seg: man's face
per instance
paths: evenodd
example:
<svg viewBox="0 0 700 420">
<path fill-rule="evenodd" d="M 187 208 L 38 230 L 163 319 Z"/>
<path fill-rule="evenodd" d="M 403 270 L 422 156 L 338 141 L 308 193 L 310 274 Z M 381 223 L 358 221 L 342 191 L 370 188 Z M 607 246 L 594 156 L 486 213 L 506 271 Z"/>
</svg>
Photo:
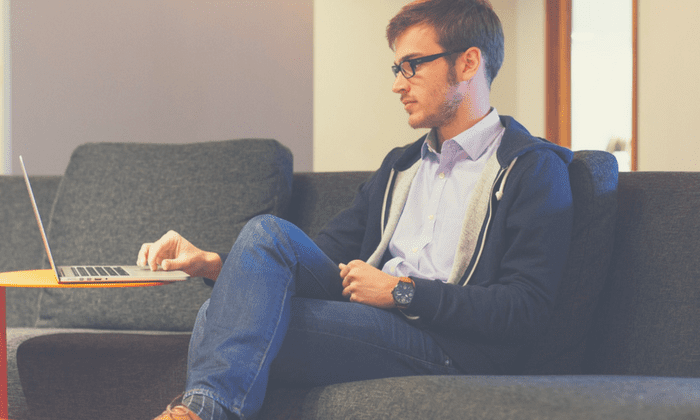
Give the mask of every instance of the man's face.
<svg viewBox="0 0 700 420">
<path fill-rule="evenodd" d="M 459 91 L 459 82 L 454 68 L 448 65 L 447 56 L 436 60 L 418 65 L 414 76 L 407 80 L 400 72 L 395 79 L 392 91 L 401 95 L 401 100 L 406 111 L 409 115 L 409 125 L 414 128 L 440 128 L 448 126 L 455 121 L 458 109 L 464 96 Z M 402 60 L 423 57 L 444 52 L 437 42 L 437 35 L 431 25 L 418 25 L 408 29 L 405 33 L 398 37 L 395 43 L 395 64 L 399 64 Z"/>
</svg>

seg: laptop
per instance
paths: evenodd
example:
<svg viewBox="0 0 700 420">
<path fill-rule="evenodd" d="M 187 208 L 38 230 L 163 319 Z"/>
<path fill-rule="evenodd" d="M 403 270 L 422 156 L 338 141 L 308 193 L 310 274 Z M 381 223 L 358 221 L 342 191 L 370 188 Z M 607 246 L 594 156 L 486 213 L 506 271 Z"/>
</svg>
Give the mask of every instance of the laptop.
<svg viewBox="0 0 700 420">
<path fill-rule="evenodd" d="M 164 271 L 160 270 L 154 271 L 147 267 L 114 265 L 68 266 L 56 266 L 51 252 L 46 233 L 39 212 L 22 156 L 19 157 L 23 172 L 25 181 L 38 225 L 50 264 L 59 282 L 63 284 L 86 283 L 144 282 L 165 282 L 184 281 L 189 279 L 189 275 L 182 271 Z"/>
</svg>

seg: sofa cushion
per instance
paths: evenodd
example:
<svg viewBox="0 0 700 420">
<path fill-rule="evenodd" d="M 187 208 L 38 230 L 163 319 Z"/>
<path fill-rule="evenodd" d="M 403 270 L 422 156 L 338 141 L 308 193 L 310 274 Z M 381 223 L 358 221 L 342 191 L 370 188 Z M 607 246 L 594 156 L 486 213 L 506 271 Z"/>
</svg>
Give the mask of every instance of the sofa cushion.
<svg viewBox="0 0 700 420">
<path fill-rule="evenodd" d="M 45 254 L 39 231 L 23 176 L 0 176 L 0 239 L 0 272 L 27 270 L 40 268 Z M 8 327 L 27 327 L 34 326 L 38 315 L 38 307 L 37 303 L 39 290 L 28 288 L 9 287 L 5 289 L 7 294 L 6 321 Z M 60 176 L 32 176 L 31 180 L 34 193 L 44 224 L 48 224 L 48 218 L 60 180 Z"/>
<path fill-rule="evenodd" d="M 134 264 L 142 243 L 154 241 L 171 229 L 178 231 L 196 246 L 209 251 L 227 253 L 243 225 L 253 216 L 268 213 L 282 216 L 288 205 L 292 185 L 292 158 L 290 150 L 273 140 L 233 140 L 227 141 L 177 145 L 169 144 L 100 143 L 83 145 L 75 150 L 60 185 L 50 218 L 48 230 L 54 258 L 58 264 Z M 200 280 L 192 279 L 186 282 L 158 287 L 90 290 L 44 289 L 40 295 L 38 327 L 72 328 L 143 329 L 177 331 L 190 331 L 199 308 L 212 290 Z"/>
<path fill-rule="evenodd" d="M 383 379 L 340 384 L 306 390 L 285 388 L 270 390 L 259 417 L 266 420 L 277 419 L 333 420 L 356 419 L 404 419 L 522 420 L 565 419 L 569 420 L 618 419 L 652 420 L 659 419 L 700 419 L 700 380 L 690 379 L 647 377 L 571 376 L 418 376 L 412 377 Z"/>
<path fill-rule="evenodd" d="M 586 342 L 593 320 L 593 315 L 606 279 L 614 242 L 614 228 L 616 219 L 618 170 L 615 158 L 609 153 L 597 151 L 577 151 L 569 168 L 570 181 L 573 197 L 574 213 L 571 245 L 567 262 L 548 329 L 544 336 L 539 339 L 524 364 L 524 374 L 573 374 L 582 373 Z"/>
<path fill-rule="evenodd" d="M 374 172 L 368 171 L 361 172 L 337 172 L 315 173 L 294 173 L 293 196 L 288 213 L 287 219 L 301 229 L 311 237 L 315 237 L 330 220 L 343 210 L 350 206 L 362 183 L 368 180 Z"/>
<path fill-rule="evenodd" d="M 586 376 L 419 376 L 362 381 L 314 388 L 272 388 L 267 394 L 259 419 L 394 419 L 518 419 L 622 419 L 697 418 L 700 413 L 700 380 L 673 378 Z M 21 344 L 17 352 L 18 364 L 31 418 L 52 419 L 93 419 L 109 420 L 152 418 L 159 414 L 173 397 L 180 393 L 185 380 L 188 334 L 162 335 L 69 333 L 47 335 L 29 339 Z"/>
<path fill-rule="evenodd" d="M 57 333 L 31 338 L 21 343 L 17 351 L 17 364 L 27 404 L 28 419 L 152 419 L 159 415 L 173 398 L 183 392 L 186 378 L 186 364 L 190 333 L 143 334 L 118 332 L 110 333 L 99 333 L 93 330 L 84 330 L 88 332 Z"/>
<path fill-rule="evenodd" d="M 620 202 L 616 227 L 616 243 L 608 282 L 603 292 L 592 337 L 589 372 L 607 374 L 700 377 L 700 266 L 698 257 L 700 249 L 700 172 L 643 172 L 620 174 L 619 194 Z"/>
</svg>

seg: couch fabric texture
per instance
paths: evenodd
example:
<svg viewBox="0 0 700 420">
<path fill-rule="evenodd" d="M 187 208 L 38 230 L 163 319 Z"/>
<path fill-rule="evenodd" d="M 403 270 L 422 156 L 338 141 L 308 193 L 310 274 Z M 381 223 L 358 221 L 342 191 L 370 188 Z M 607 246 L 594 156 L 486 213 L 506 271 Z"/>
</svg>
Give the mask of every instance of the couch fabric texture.
<svg viewBox="0 0 700 420">
<path fill-rule="evenodd" d="M 268 213 L 281 215 L 288 206 L 292 184 L 292 157 L 290 152 L 269 141 L 244 140 L 237 142 L 180 145 L 92 144 L 75 149 L 60 185 L 51 213 L 48 232 L 55 261 L 60 264 L 134 264 L 141 243 L 154 241 L 170 229 L 176 230 L 200 248 L 226 251 L 245 223 L 253 216 Z M 200 281 L 187 281 L 166 287 L 90 290 L 45 289 L 40 296 L 37 328 L 99 328 L 128 330 L 191 331 L 194 317 L 211 290 Z"/>
<path fill-rule="evenodd" d="M 531 353 L 523 355 L 521 376 L 481 376 L 392 378 L 307 389 L 273 385 L 260 417 L 269 419 L 400 418 L 528 419 L 543 418 L 700 418 L 700 335 L 696 334 L 700 316 L 700 271 L 696 265 L 700 227 L 700 174 L 631 173 L 618 175 L 614 158 L 605 152 L 576 152 L 569 170 L 574 201 L 574 236 L 551 324 Z M 273 140 L 252 139 L 180 145 L 92 143 L 77 148 L 63 177 L 31 177 L 57 263 L 133 263 L 141 243 L 155 240 L 170 229 L 178 231 L 200 248 L 226 253 L 245 222 L 258 214 L 272 213 L 295 223 L 313 237 L 330 218 L 350 203 L 360 183 L 372 175 L 368 172 L 293 173 L 291 152 Z M 148 288 L 84 290 L 36 289 L 7 289 L 10 418 L 17 419 L 60 419 L 73 412 L 73 418 L 154 418 L 183 389 L 189 336 L 197 311 L 212 290 L 199 278 L 184 283 Z M 0 177 L 0 272 L 48 266 L 21 177 Z"/>
</svg>

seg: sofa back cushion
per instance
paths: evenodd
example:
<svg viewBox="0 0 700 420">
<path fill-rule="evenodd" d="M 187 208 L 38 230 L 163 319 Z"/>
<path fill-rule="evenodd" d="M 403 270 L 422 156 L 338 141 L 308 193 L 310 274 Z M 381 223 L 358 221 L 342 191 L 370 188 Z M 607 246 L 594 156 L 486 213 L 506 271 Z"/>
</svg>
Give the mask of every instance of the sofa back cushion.
<svg viewBox="0 0 700 420">
<path fill-rule="evenodd" d="M 332 218 L 351 205 L 355 196 L 358 192 L 361 184 L 369 179 L 374 172 L 368 171 L 361 171 L 357 172 L 295 173 L 292 198 L 286 219 L 295 224 L 311 237 L 315 237 Z"/>
<path fill-rule="evenodd" d="M 597 151 L 577 151 L 569 168 L 570 181 L 573 197 L 574 215 L 571 247 L 548 330 L 537 342 L 524 364 L 524 374 L 582 374 L 585 349 L 595 310 L 606 278 L 614 242 L 614 229 L 616 217 L 618 169 L 615 158 L 609 153 Z"/>
<path fill-rule="evenodd" d="M 608 282 L 603 292 L 591 343 L 588 373 L 599 374 L 689 377 L 700 377 L 700 286 L 700 173 L 659 172 L 620 173 L 619 202 L 616 229 L 616 242 Z"/>
<path fill-rule="evenodd" d="M 41 267 L 45 252 L 23 176 L 0 176 L 0 272 L 5 272 L 36 269 Z M 38 312 L 37 300 L 40 291 L 32 288 L 6 287 L 6 324 L 8 328 L 15 327 L 33 327 L 36 321 Z M 60 176 L 31 176 L 31 183 L 44 225 L 48 224 L 48 218 L 60 180 Z"/>
<path fill-rule="evenodd" d="M 103 143 L 82 145 L 75 150 L 60 185 L 50 218 L 48 233 L 56 264 L 134 264 L 142 243 L 155 241 L 170 229 L 178 231 L 195 245 L 205 250 L 227 253 L 245 223 L 254 216 L 265 213 L 283 215 L 288 205 L 292 184 L 292 156 L 289 150 L 275 141 L 250 139 L 190 144 L 165 144 Z M 108 328 L 113 329 L 190 331 L 197 311 L 212 291 L 202 280 L 192 279 L 186 282 L 158 287 L 90 290 L 44 289 L 40 296 L 38 327 Z"/>
</svg>

